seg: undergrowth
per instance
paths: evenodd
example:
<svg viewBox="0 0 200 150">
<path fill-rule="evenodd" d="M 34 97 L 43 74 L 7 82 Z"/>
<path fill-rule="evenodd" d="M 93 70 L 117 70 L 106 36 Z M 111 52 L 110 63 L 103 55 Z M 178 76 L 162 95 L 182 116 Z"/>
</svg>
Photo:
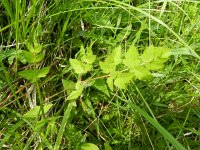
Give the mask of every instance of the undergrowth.
<svg viewBox="0 0 200 150">
<path fill-rule="evenodd" d="M 200 113 L 200 75 L 199 63 L 200 31 L 200 2 L 193 0 L 153 1 L 109 0 L 105 1 L 95 0 L 80 0 L 74 1 L 54 0 L 50 1 L 40 0 L 0 0 L 0 133 L 0 149 L 68 149 L 87 150 L 156 149 L 200 149 L 200 130 L 199 125 Z"/>
</svg>

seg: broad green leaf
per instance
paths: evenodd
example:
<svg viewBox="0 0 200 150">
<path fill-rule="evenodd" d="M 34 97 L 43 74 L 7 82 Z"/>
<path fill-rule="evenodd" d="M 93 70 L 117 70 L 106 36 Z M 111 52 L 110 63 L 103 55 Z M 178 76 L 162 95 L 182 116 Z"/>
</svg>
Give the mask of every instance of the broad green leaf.
<svg viewBox="0 0 200 150">
<path fill-rule="evenodd" d="M 156 70 L 160 69 L 164 67 L 164 64 L 168 59 L 170 55 L 169 49 L 164 47 L 158 47 L 150 46 L 148 47 L 147 47 L 141 57 L 142 57 L 142 62 L 143 60 L 144 64 L 148 70 Z"/>
<path fill-rule="evenodd" d="M 115 80 L 111 77 L 107 78 L 107 83 L 110 90 L 113 91 L 114 90 L 113 85 L 113 80 Z"/>
<path fill-rule="evenodd" d="M 35 123 L 37 124 L 34 125 L 34 129 L 32 130 L 36 131 L 40 131 L 43 126 L 48 122 L 46 119 L 43 119 L 41 120 Z M 25 118 L 27 118 L 26 116 Z M 37 117 L 37 116 L 36 115 L 36 117 Z M 29 117 L 28 116 L 28 118 L 29 118 Z"/>
<path fill-rule="evenodd" d="M 126 89 L 127 85 L 127 83 L 128 85 L 133 78 L 135 76 L 131 73 L 119 73 L 115 80 L 114 81 L 114 85 L 120 89 Z"/>
<path fill-rule="evenodd" d="M 135 77 L 140 80 L 148 79 L 152 77 L 152 74 L 148 71 L 149 70 L 142 66 L 136 66 L 138 67 L 134 67 L 133 69 L 129 70 L 134 73 Z"/>
<path fill-rule="evenodd" d="M 88 64 L 86 64 L 76 59 L 70 59 L 69 62 L 70 60 L 70 64 L 73 69 L 74 69 L 75 73 L 80 74 L 84 74 L 91 70 L 92 69 L 92 65 Z"/>
<path fill-rule="evenodd" d="M 22 50 L 18 50 L 18 52 L 15 50 L 16 52 L 10 55 L 8 59 L 8 63 L 11 65 L 13 64 L 14 60 L 17 57 L 18 61 L 22 62 L 23 64 L 26 64 L 27 62 L 22 54 Z M 18 54 L 17 54 L 18 53 Z"/>
<path fill-rule="evenodd" d="M 139 54 L 137 48 L 134 46 L 130 46 L 130 47 L 126 53 L 125 54 L 125 60 L 123 61 L 124 65 L 128 67 L 130 69 L 134 67 L 134 66 L 138 66 L 140 64 L 141 60 L 139 58 Z"/>
<path fill-rule="evenodd" d="M 42 45 L 37 44 L 39 45 L 35 46 L 37 45 L 34 46 L 34 51 L 31 53 L 36 53 L 37 54 L 41 52 L 42 52 Z"/>
<path fill-rule="evenodd" d="M 167 61 L 165 59 L 159 58 L 161 59 L 157 59 L 153 61 L 152 62 L 145 65 L 146 68 L 148 68 L 148 70 L 158 70 L 164 67 L 164 63 Z"/>
<path fill-rule="evenodd" d="M 74 82 L 70 80 L 65 80 L 67 79 L 64 80 L 63 78 L 62 83 L 63 85 L 65 90 L 67 91 L 67 94 L 71 93 L 75 88 L 75 83 Z"/>
<path fill-rule="evenodd" d="M 144 51 L 141 57 L 143 62 L 146 63 L 150 63 L 155 60 L 158 59 L 163 58 L 161 59 L 166 59 L 166 62 L 169 56 L 170 56 L 169 49 L 164 47 L 155 47 L 151 45 L 152 46 L 147 47 Z"/>
<path fill-rule="evenodd" d="M 99 79 L 95 80 L 95 81 L 93 85 L 96 89 L 102 92 L 108 96 L 109 96 L 109 93 L 108 88 L 104 79 Z"/>
<path fill-rule="evenodd" d="M 36 106 L 34 107 L 28 111 L 28 112 L 23 115 L 24 118 L 36 118 L 38 115 L 41 115 L 40 106 Z M 45 113 L 47 113 L 49 110 L 53 105 L 54 104 L 46 104 L 43 106 L 44 112 Z M 39 113 L 40 110 L 40 114 Z"/>
<path fill-rule="evenodd" d="M 123 29 L 119 32 L 116 38 L 116 42 L 121 42 L 127 38 L 131 32 L 132 26 L 132 24 L 129 25 Z"/>
<path fill-rule="evenodd" d="M 114 116 L 115 117 L 116 116 L 116 112 L 111 110 L 111 111 L 108 112 L 110 113 L 102 114 L 101 120 L 102 119 L 103 122 L 107 122 L 112 120 Z"/>
<path fill-rule="evenodd" d="M 113 150 L 109 144 L 110 143 L 104 143 L 104 149 L 107 150 Z"/>
<path fill-rule="evenodd" d="M 24 52 L 23 50 L 22 55 L 24 58 L 29 64 L 36 63 L 35 56 L 33 53 L 25 51 Z"/>
<path fill-rule="evenodd" d="M 18 72 L 19 75 L 24 78 L 31 81 L 33 83 L 37 81 L 37 73 L 36 72 L 38 71 L 32 70 L 26 70 Z"/>
<path fill-rule="evenodd" d="M 37 70 L 37 77 L 38 79 L 43 77 L 47 77 L 46 76 L 48 73 L 50 69 L 50 67 L 45 67 L 39 70 Z"/>
<path fill-rule="evenodd" d="M 91 80 L 91 81 L 84 82 L 84 84 L 82 84 L 84 87 L 85 88 L 93 86 L 93 85 L 95 82 L 95 80 Z"/>
<path fill-rule="evenodd" d="M 5 59 L 5 58 L 9 57 L 13 55 L 15 56 L 16 54 L 16 49 L 11 49 L 9 50 L 5 50 L 0 52 L 0 61 Z M 20 51 L 17 52 L 20 53 L 21 53 L 21 49 Z"/>
<path fill-rule="evenodd" d="M 42 61 L 45 55 L 44 53 L 41 53 L 35 56 L 35 63 Z"/>
<path fill-rule="evenodd" d="M 95 144 L 91 143 L 83 143 L 85 144 L 81 144 L 80 149 L 81 150 L 99 150 L 99 149 Z"/>
<path fill-rule="evenodd" d="M 84 88 L 82 87 L 80 87 L 74 91 L 73 90 L 67 98 L 67 100 L 74 100 L 78 98 L 80 96 L 81 96 L 82 93 Z"/>
<path fill-rule="evenodd" d="M 148 63 L 153 61 L 155 57 L 156 53 L 155 48 L 154 46 L 150 46 L 146 48 L 143 53 L 141 57 L 143 62 Z M 158 53 L 160 54 L 159 50 Z"/>
<path fill-rule="evenodd" d="M 110 55 L 111 55 L 111 58 L 112 56 L 114 60 L 114 64 L 117 65 L 121 63 L 121 46 L 119 46 L 115 48 Z"/>
<path fill-rule="evenodd" d="M 86 51 L 83 45 L 84 44 L 81 44 L 80 51 L 78 52 L 80 56 L 81 57 L 85 55 Z"/>
<path fill-rule="evenodd" d="M 110 63 L 111 65 L 111 63 L 115 65 L 119 65 L 117 64 L 121 63 L 121 46 L 116 47 L 115 50 L 114 48 L 110 54 L 109 53 L 105 60 L 105 62 Z"/>
<path fill-rule="evenodd" d="M 26 70 L 18 72 L 19 75 L 24 78 L 31 81 L 33 83 L 37 81 L 39 79 L 43 77 L 47 77 L 46 76 L 48 73 L 50 69 L 50 67 L 45 67 L 39 70 L 38 69 L 32 70 Z"/>
<path fill-rule="evenodd" d="M 96 56 L 91 53 L 88 54 L 81 57 L 81 61 L 88 64 L 93 64 L 96 59 Z"/>
<path fill-rule="evenodd" d="M 116 65 L 114 63 L 104 62 L 99 62 L 99 65 L 101 69 L 103 72 L 103 73 L 108 74 L 114 72 L 115 72 L 116 68 Z"/>
<path fill-rule="evenodd" d="M 40 53 L 42 50 L 42 45 L 36 44 L 38 43 L 34 43 L 34 47 L 31 45 L 33 44 L 31 44 L 27 42 L 26 41 L 26 45 L 28 49 L 31 53 L 36 54 Z"/>
<path fill-rule="evenodd" d="M 121 63 L 121 46 L 119 46 L 115 48 L 111 53 L 112 54 L 109 54 L 106 58 L 104 62 L 100 62 L 99 65 L 103 72 L 107 74 L 110 73 L 115 72 L 116 68 L 117 65 Z"/>
<path fill-rule="evenodd" d="M 41 53 L 37 55 L 30 52 L 24 51 L 23 51 L 22 55 L 27 62 L 31 64 L 34 63 L 40 62 L 42 59 L 43 61 L 43 59 L 45 55 L 46 54 Z"/>
<path fill-rule="evenodd" d="M 161 57 L 159 58 L 166 59 L 166 62 L 168 60 L 171 54 L 171 50 L 169 48 L 165 47 L 158 47 L 158 50 L 159 48 L 162 52 Z"/>
<path fill-rule="evenodd" d="M 86 52 L 85 48 L 84 48 L 82 44 L 81 47 L 79 54 L 80 52 L 80 55 L 81 61 L 87 64 L 93 64 L 96 59 L 96 56 L 94 55 L 93 54 L 91 47 L 88 47 Z"/>
</svg>

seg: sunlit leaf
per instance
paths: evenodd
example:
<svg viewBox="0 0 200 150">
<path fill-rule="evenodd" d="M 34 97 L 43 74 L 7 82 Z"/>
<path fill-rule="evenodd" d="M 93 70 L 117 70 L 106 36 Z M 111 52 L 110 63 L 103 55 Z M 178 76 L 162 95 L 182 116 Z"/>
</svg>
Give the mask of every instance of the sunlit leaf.
<svg viewBox="0 0 200 150">
<path fill-rule="evenodd" d="M 115 71 L 116 69 L 116 65 L 114 63 L 104 62 L 99 62 L 100 69 L 104 72 L 102 73 L 108 74 Z"/>
<path fill-rule="evenodd" d="M 127 86 L 133 78 L 134 77 L 133 73 L 119 73 L 115 80 L 114 81 L 114 85 L 119 88 L 122 89 L 126 89 Z"/>
<path fill-rule="evenodd" d="M 26 70 L 18 72 L 19 75 L 24 78 L 31 81 L 33 83 L 37 81 L 37 74 L 35 70 Z"/>
<path fill-rule="evenodd" d="M 19 75 L 24 78 L 31 81 L 33 83 L 37 81 L 39 79 L 43 77 L 47 77 L 46 76 L 48 73 L 50 69 L 50 67 L 45 67 L 43 68 L 39 70 L 40 69 L 30 70 L 26 70 L 18 72 Z"/>
<path fill-rule="evenodd" d="M 164 63 L 168 60 L 169 56 L 170 56 L 169 49 L 164 47 L 158 47 L 151 46 L 147 47 L 144 51 L 144 52 L 141 57 L 143 62 L 147 69 L 148 68 L 150 70 L 156 70 L 160 69 L 164 67 Z"/>
<path fill-rule="evenodd" d="M 91 53 L 86 55 L 85 55 L 81 57 L 81 61 L 88 64 L 93 64 L 96 59 L 96 56 Z"/>
<path fill-rule="evenodd" d="M 167 62 L 168 57 L 170 56 L 169 49 L 164 47 L 155 47 L 151 45 L 152 46 L 147 47 L 144 51 L 141 57 L 143 62 L 147 63 L 151 63 L 153 61 L 157 59 L 165 59 Z"/>
<path fill-rule="evenodd" d="M 42 50 L 42 45 L 37 44 L 39 43 L 34 43 L 34 46 L 31 44 L 27 42 L 26 41 L 26 45 L 28 49 L 31 53 L 36 54 L 40 53 Z"/>
<path fill-rule="evenodd" d="M 112 58 L 113 56 L 114 64 L 117 65 L 121 63 L 121 46 L 116 47 L 113 51 L 112 49 L 112 53 L 110 55 Z"/>
<path fill-rule="evenodd" d="M 99 150 L 99 149 L 95 144 L 91 143 L 85 143 L 80 146 L 80 150 Z"/>
<path fill-rule="evenodd" d="M 152 62 L 145 65 L 146 68 L 148 68 L 148 70 L 158 70 L 164 67 L 164 63 L 166 62 L 165 58 L 164 60 L 162 59 L 159 59 L 155 60 Z"/>
<path fill-rule="evenodd" d="M 43 61 L 43 59 L 45 55 L 45 54 L 42 53 L 38 54 L 38 55 L 27 51 L 23 51 L 22 54 L 24 58 L 27 62 L 31 64 L 34 63 L 40 62 L 42 59 Z"/>
<path fill-rule="evenodd" d="M 84 74 L 91 70 L 92 69 L 92 65 L 88 64 L 86 64 L 76 59 L 70 59 L 69 62 L 70 60 L 70 64 L 73 69 L 74 69 L 75 73 L 80 74 Z"/>
<path fill-rule="evenodd" d="M 121 46 L 116 47 L 115 49 L 113 49 L 111 53 L 106 57 L 105 62 L 112 64 L 116 65 L 115 66 L 119 64 L 120 62 L 121 64 Z"/>
<path fill-rule="evenodd" d="M 95 62 L 96 58 L 96 57 L 93 53 L 91 48 L 92 44 L 90 47 L 87 47 L 87 51 L 83 46 L 82 44 L 79 52 L 79 56 L 81 60 L 81 62 L 88 64 L 93 64 Z"/>
<path fill-rule="evenodd" d="M 111 77 L 107 78 L 107 83 L 110 90 L 113 91 L 114 90 L 113 85 L 113 80 L 115 80 Z"/>
<path fill-rule="evenodd" d="M 107 74 L 110 73 L 115 72 L 116 68 L 117 65 L 121 63 L 121 46 L 119 46 L 115 48 L 112 52 L 112 53 L 107 56 L 104 62 L 100 62 L 99 65 L 103 72 Z"/>
<path fill-rule="evenodd" d="M 135 77 L 140 80 L 148 79 L 152 77 L 152 75 L 149 71 L 149 70 L 142 66 L 137 66 L 139 67 L 134 67 L 134 69 L 130 70 L 130 71 L 134 73 Z"/>
<path fill-rule="evenodd" d="M 36 62 L 35 57 L 35 55 L 33 53 L 25 51 L 23 51 L 22 54 L 25 60 L 30 64 L 35 63 Z"/>
<path fill-rule="evenodd" d="M 42 112 L 40 109 L 40 106 L 36 106 L 32 108 L 28 111 L 28 112 L 23 115 L 24 118 L 36 118 L 39 114 L 40 116 Z M 46 104 L 43 106 L 44 112 L 45 113 L 47 113 L 49 110 L 53 105 L 54 104 Z M 39 113 L 40 111 L 40 114 Z"/>
<path fill-rule="evenodd" d="M 125 54 L 125 60 L 123 61 L 125 66 L 126 66 L 130 69 L 134 67 L 134 66 L 138 66 L 140 64 L 141 60 L 139 58 L 139 54 L 137 48 L 134 46 L 130 46 L 130 47 L 126 53 Z"/>
<path fill-rule="evenodd" d="M 37 54 L 35 57 L 35 63 L 42 61 L 45 55 L 44 53 L 39 53 L 41 54 Z"/>
<path fill-rule="evenodd" d="M 84 88 L 82 87 L 80 87 L 76 90 L 71 92 L 69 96 L 68 95 L 67 100 L 74 100 L 78 98 L 80 96 L 81 96 L 82 93 Z"/>
<path fill-rule="evenodd" d="M 45 76 L 49 73 L 50 67 L 45 67 L 39 70 L 37 70 L 37 78 L 47 77 Z"/>
</svg>

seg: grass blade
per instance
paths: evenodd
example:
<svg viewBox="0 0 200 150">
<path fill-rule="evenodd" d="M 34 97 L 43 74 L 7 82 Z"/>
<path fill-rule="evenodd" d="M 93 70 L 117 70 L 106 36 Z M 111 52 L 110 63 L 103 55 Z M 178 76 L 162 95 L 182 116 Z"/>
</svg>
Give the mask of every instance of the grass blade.
<svg viewBox="0 0 200 150">
<path fill-rule="evenodd" d="M 185 149 L 171 134 L 164 128 L 154 119 L 143 110 L 141 108 L 134 104 L 129 100 L 128 102 L 131 107 L 131 108 L 136 110 L 147 120 L 160 132 L 163 136 L 164 137 L 178 150 L 185 150 Z"/>
<path fill-rule="evenodd" d="M 74 105 L 74 102 L 70 102 L 64 114 L 64 116 L 62 120 L 61 126 L 59 130 L 59 132 L 57 136 L 56 142 L 54 148 L 54 150 L 59 150 L 59 149 L 61 142 L 62 138 L 65 128 L 65 127 L 68 122 L 68 120 L 70 116 L 71 111 Z"/>
<path fill-rule="evenodd" d="M 3 147 L 4 143 L 6 143 L 12 135 L 13 134 L 15 133 L 15 129 L 16 130 L 20 127 L 21 127 L 24 122 L 22 121 L 20 121 L 14 125 L 9 131 L 8 133 L 7 131 L 7 133 L 3 139 L 1 140 L 0 145 L 1 149 Z"/>
</svg>

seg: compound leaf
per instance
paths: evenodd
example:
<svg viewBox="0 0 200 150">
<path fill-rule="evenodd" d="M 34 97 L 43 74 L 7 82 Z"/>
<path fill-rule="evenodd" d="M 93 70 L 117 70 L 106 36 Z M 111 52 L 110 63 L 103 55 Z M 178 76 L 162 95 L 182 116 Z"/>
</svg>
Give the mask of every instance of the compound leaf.
<svg viewBox="0 0 200 150">
<path fill-rule="evenodd" d="M 74 69 L 75 73 L 80 74 L 84 74 L 91 70 L 92 69 L 92 65 L 88 64 L 86 64 L 76 59 L 70 59 L 69 62 L 70 60 L 70 64 L 73 69 Z"/>
<path fill-rule="evenodd" d="M 99 65 L 100 67 L 103 72 L 103 73 L 108 74 L 115 71 L 116 69 L 116 65 L 114 63 L 104 62 L 99 62 Z"/>
<path fill-rule="evenodd" d="M 124 65 L 128 67 L 130 69 L 134 67 L 135 66 L 139 65 L 141 61 L 139 58 L 139 54 L 137 48 L 134 46 L 130 46 L 130 47 L 126 53 L 125 54 L 125 60 L 123 61 Z"/>
<path fill-rule="evenodd" d="M 127 83 L 128 85 L 133 78 L 135 76 L 131 73 L 119 73 L 117 77 L 116 77 L 114 81 L 114 85 L 120 89 L 126 89 Z"/>
<path fill-rule="evenodd" d="M 26 70 L 18 72 L 19 75 L 24 78 L 31 81 L 33 83 L 37 81 L 37 76 L 36 72 L 38 71 L 32 70 Z"/>
<path fill-rule="evenodd" d="M 113 85 L 113 81 L 115 80 L 111 77 L 107 78 L 107 83 L 110 90 L 113 91 L 114 90 Z"/>
<path fill-rule="evenodd" d="M 37 78 L 40 79 L 38 78 L 47 77 L 45 76 L 49 73 L 50 67 L 45 67 L 39 70 L 37 70 Z"/>
<path fill-rule="evenodd" d="M 75 88 L 75 83 L 73 81 L 65 79 L 65 81 L 63 78 L 62 83 L 63 85 L 65 90 L 67 91 L 67 94 L 71 93 Z"/>
<path fill-rule="evenodd" d="M 94 87 L 98 90 L 102 92 L 108 96 L 109 96 L 109 92 L 106 84 L 104 79 L 99 79 L 95 80 L 95 81 L 93 85 L 93 87 Z"/>
<path fill-rule="evenodd" d="M 149 70 L 142 66 L 136 66 L 138 67 L 134 67 L 133 69 L 129 70 L 134 73 L 135 77 L 140 80 L 143 80 L 148 79 L 152 77 L 152 75 Z"/>
<path fill-rule="evenodd" d="M 84 88 L 82 86 L 80 87 L 74 91 L 73 90 L 67 98 L 67 100 L 74 100 L 78 98 L 80 96 L 81 96 L 82 93 Z"/>
<path fill-rule="evenodd" d="M 36 118 L 38 115 L 41 115 L 40 106 L 36 106 L 32 108 L 22 116 L 25 118 Z M 45 113 L 47 113 L 49 110 L 53 105 L 54 104 L 46 104 L 43 106 L 44 112 Z M 40 114 L 39 113 L 40 111 Z"/>
</svg>

